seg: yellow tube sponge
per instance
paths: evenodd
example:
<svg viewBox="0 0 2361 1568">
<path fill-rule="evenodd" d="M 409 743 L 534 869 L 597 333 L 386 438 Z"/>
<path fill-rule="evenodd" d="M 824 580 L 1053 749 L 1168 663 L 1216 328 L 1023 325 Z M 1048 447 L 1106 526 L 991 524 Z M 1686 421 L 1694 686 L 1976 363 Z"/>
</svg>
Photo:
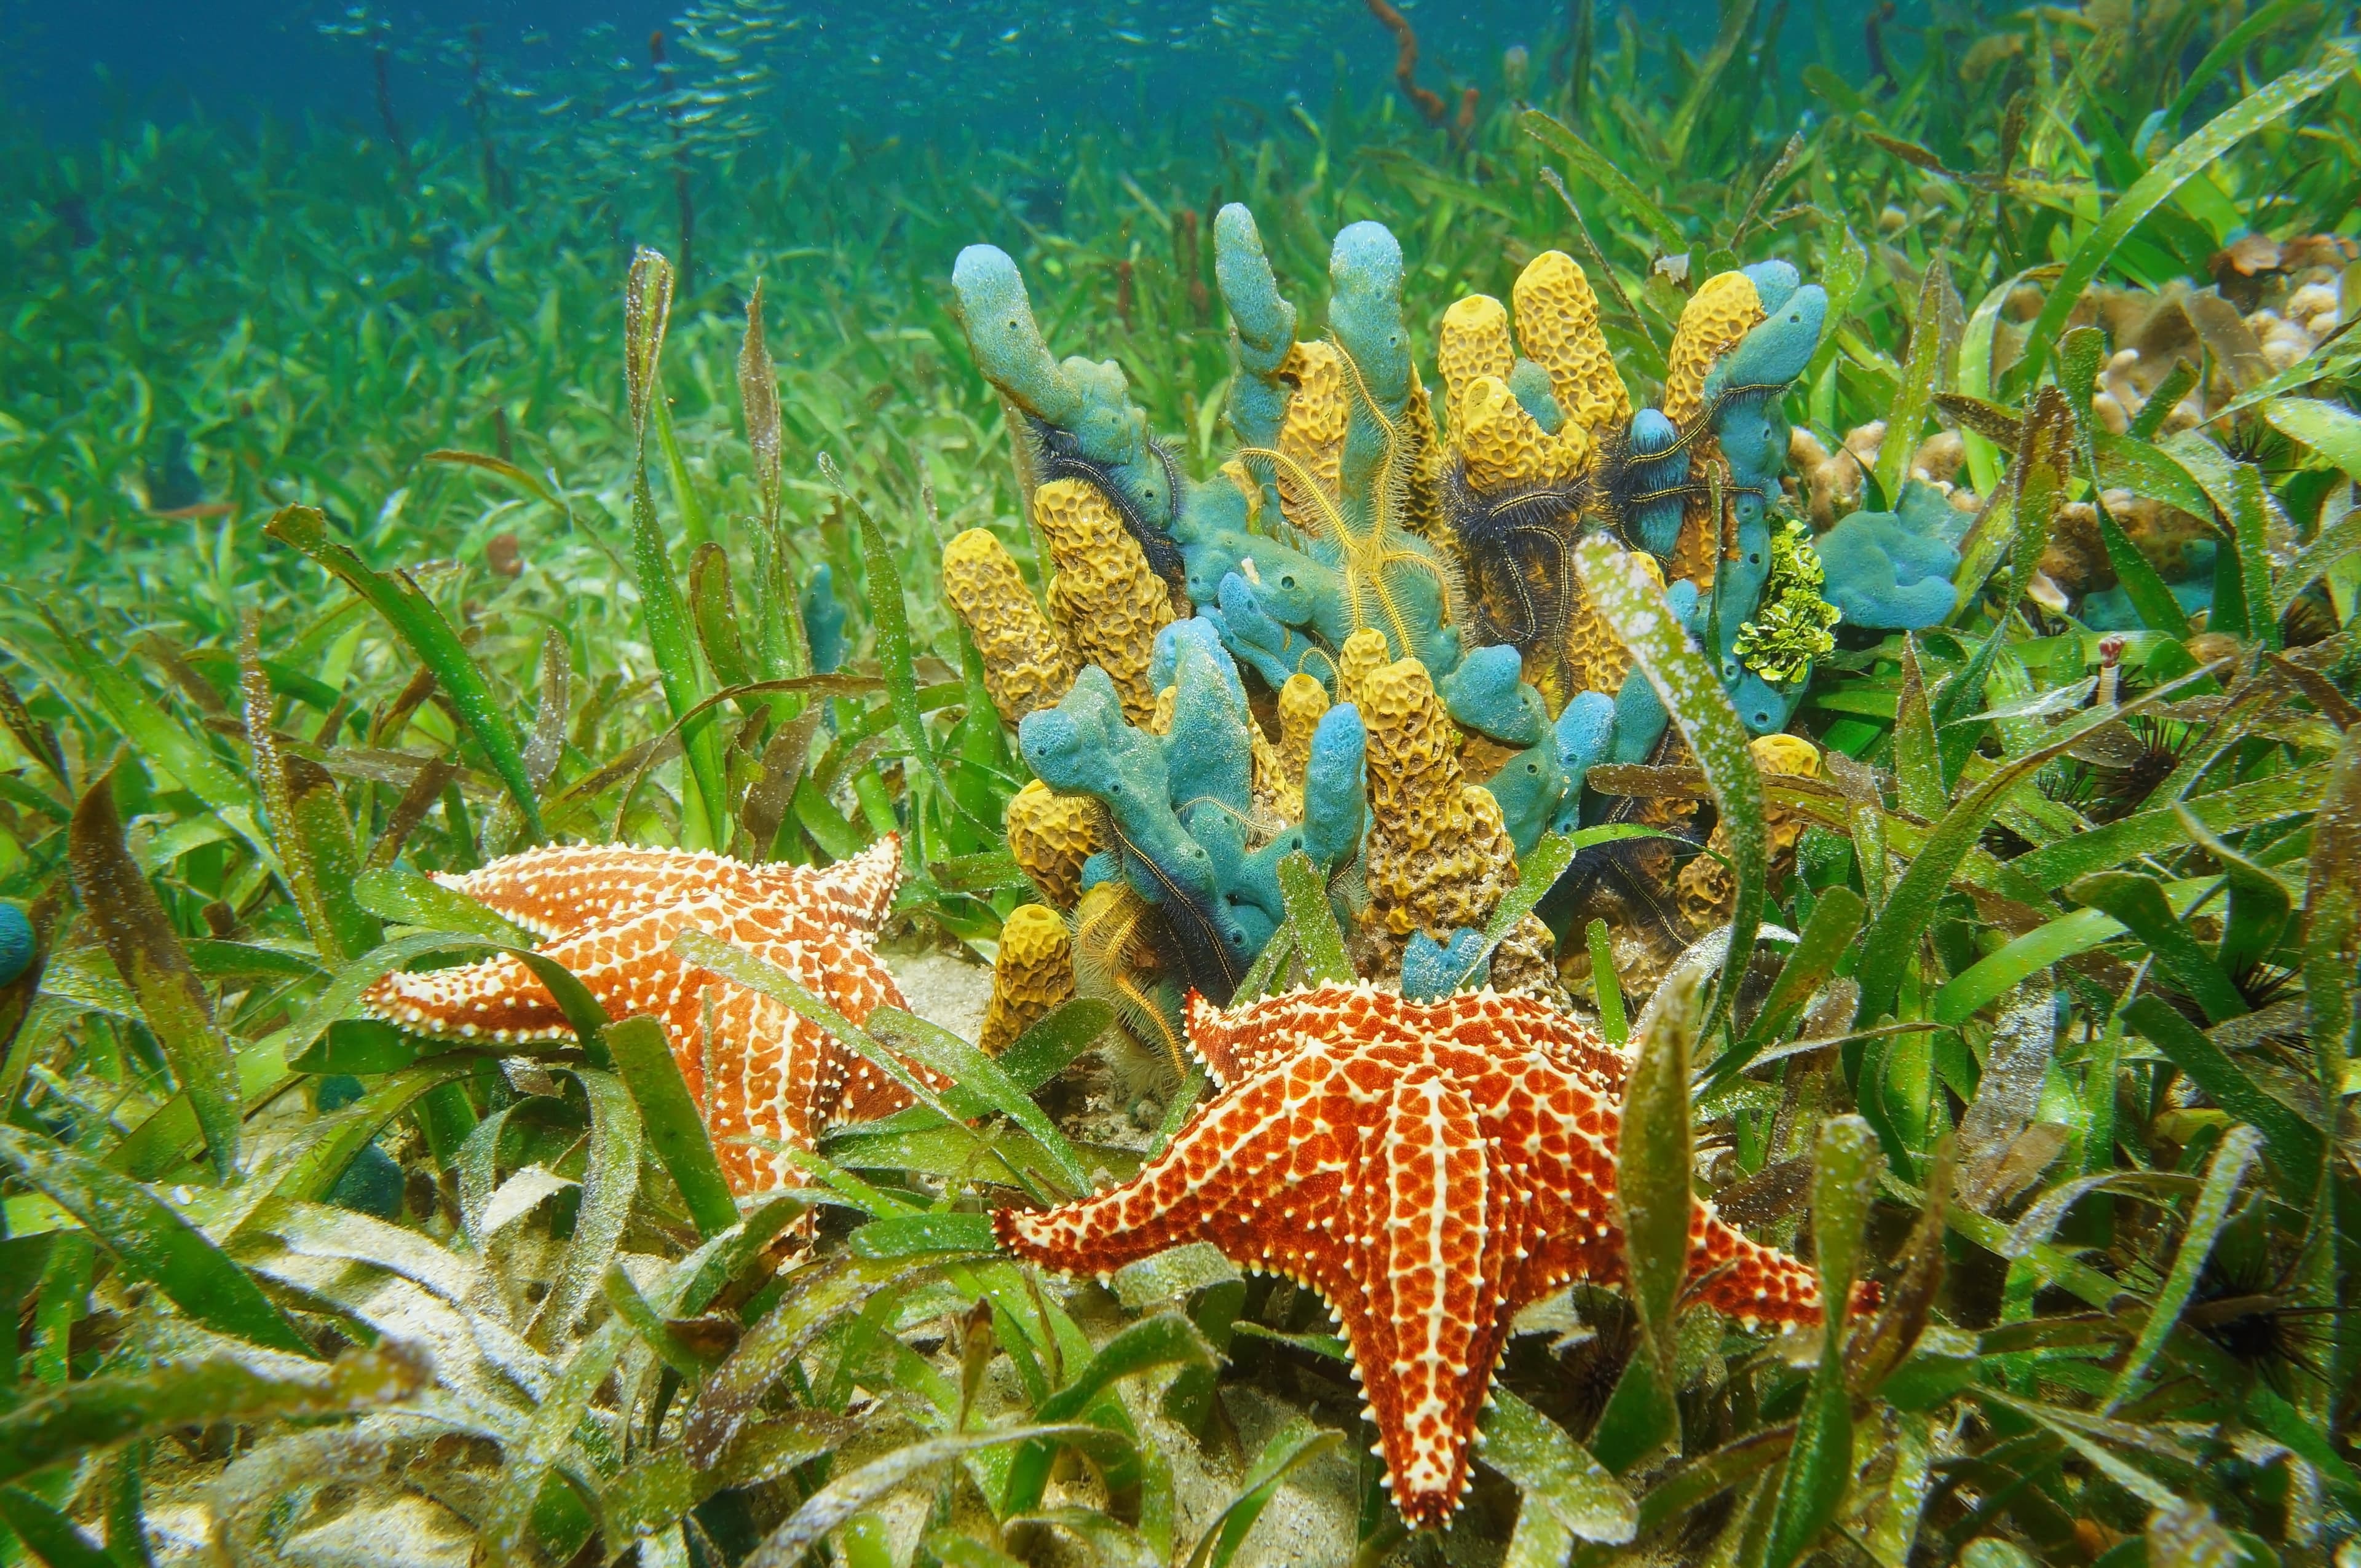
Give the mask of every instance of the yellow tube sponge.
<svg viewBox="0 0 2361 1568">
<path fill-rule="evenodd" d="M 1467 782 L 1459 762 L 1460 734 L 1440 701 L 1423 664 L 1403 659 L 1374 670 L 1360 682 L 1356 700 L 1367 734 L 1367 766 L 1371 827 L 1367 842 L 1367 878 L 1378 942 L 1386 959 L 1396 959 L 1410 933 L 1420 929 L 1443 941 L 1457 927 L 1480 927 L 1516 872 L 1514 847 L 1492 794 Z"/>
<path fill-rule="evenodd" d="M 1685 583 L 1696 583 L 1697 593 L 1712 593 L 1714 578 L 1721 570 L 1721 547 L 1730 504 L 1726 498 L 1721 504 L 1722 520 L 1715 521 L 1712 496 L 1690 496 L 1681 502 L 1681 532 L 1672 544 L 1672 576 Z M 1697 441 L 1697 479 L 1704 483 L 1707 465 L 1728 476 L 1713 436 Z"/>
<path fill-rule="evenodd" d="M 1622 429 L 1632 416 L 1630 400 L 1599 326 L 1598 300 L 1581 267 L 1564 252 L 1552 250 L 1536 257 L 1522 271 L 1512 291 L 1518 338 L 1525 355 L 1549 373 L 1554 397 L 1570 420 L 1595 433 L 1608 428 Z"/>
<path fill-rule="evenodd" d="M 1297 462 L 1332 496 L 1339 489 L 1341 456 L 1349 411 L 1342 357 L 1334 345 L 1324 342 L 1297 342 L 1281 366 L 1280 376 L 1292 383 L 1276 448 Z M 1302 493 L 1293 477 L 1282 469 L 1279 476 L 1280 507 L 1288 521 L 1303 532 L 1318 532 L 1317 499 Z"/>
<path fill-rule="evenodd" d="M 1513 368 L 1514 357 L 1506 307 L 1496 298 L 1478 294 L 1461 299 L 1446 310 L 1440 329 L 1437 348 L 1438 367 L 1444 382 L 1446 414 L 1455 436 L 1463 429 L 1463 407 L 1467 389 L 1478 378 L 1490 378 L 1505 382 Z"/>
<path fill-rule="evenodd" d="M 1004 544 L 985 528 L 972 528 L 957 535 L 943 548 L 942 567 L 945 591 L 976 643 L 985 666 L 985 685 L 1001 717 L 1012 724 L 1036 707 L 1055 704 L 1071 686 L 1075 670 L 1068 650 L 1038 604 Z"/>
<path fill-rule="evenodd" d="M 1234 456 L 1223 464 L 1218 472 L 1222 477 L 1228 480 L 1245 499 L 1247 510 L 1247 520 L 1250 526 L 1258 524 L 1264 505 L 1264 491 L 1242 460 Z"/>
<path fill-rule="evenodd" d="M 1083 862 L 1099 849 L 1097 804 L 1087 796 L 1058 795 L 1038 780 L 1032 780 L 1009 800 L 1004 821 L 1006 841 L 1013 856 L 1046 898 L 1060 908 L 1072 908 L 1080 896 Z"/>
<path fill-rule="evenodd" d="M 1443 478 L 1447 461 L 1427 390 L 1413 367 L 1401 424 L 1409 452 L 1405 470 L 1405 490 L 1402 508 L 1403 526 L 1449 556 L 1456 557 L 1457 540 L 1445 517 L 1443 502 Z"/>
<path fill-rule="evenodd" d="M 1141 724 L 1153 710 L 1156 695 L 1147 677 L 1157 631 L 1175 618 L 1170 592 L 1104 496 L 1093 485 L 1080 479 L 1060 479 L 1038 487 L 1033 497 L 1035 521 L 1054 559 L 1058 572 L 1049 587 L 1049 609 L 1078 663 L 1097 664 L 1111 677 L 1129 723 Z"/>
<path fill-rule="evenodd" d="M 1684 424 L 1702 410 L 1704 380 L 1714 361 L 1736 346 L 1750 330 L 1764 319 L 1755 284 L 1744 272 L 1733 270 L 1717 274 L 1701 285 L 1683 310 L 1669 353 L 1663 411 L 1676 425 Z"/>
<path fill-rule="evenodd" d="M 1554 436 L 1544 432 L 1500 378 L 1485 374 L 1471 380 L 1465 390 L 1456 425 L 1457 442 L 1469 484 L 1481 492 L 1560 481 L 1578 473 L 1589 458 L 1589 434 L 1579 422 L 1568 420 Z"/>
<path fill-rule="evenodd" d="M 1765 773 L 1817 778 L 1822 771 L 1822 754 L 1813 743 L 1800 736 L 1781 732 L 1756 738 L 1749 747 L 1762 769 Z"/>
<path fill-rule="evenodd" d="M 1678 426 L 1704 412 L 1703 382 L 1715 361 L 1732 349 L 1764 316 L 1755 285 L 1742 271 L 1727 271 L 1709 278 L 1698 289 L 1683 311 L 1669 354 L 1663 411 Z M 1724 530 L 1707 495 L 1691 495 L 1683 503 L 1683 521 L 1671 560 L 1672 576 L 1696 583 L 1702 593 L 1710 587 L 1718 574 Z M 1727 471 L 1717 442 L 1708 434 L 1692 447 L 1692 481 L 1704 485 L 1708 470 Z"/>
<path fill-rule="evenodd" d="M 1290 676 L 1280 687 L 1276 701 L 1280 733 L 1278 748 L 1288 778 L 1300 791 L 1306 777 L 1313 738 L 1320 720 L 1331 705 L 1328 693 L 1318 678 L 1303 672 Z"/>
<path fill-rule="evenodd" d="M 1337 654 L 1337 691 L 1342 700 L 1358 703 L 1368 677 L 1392 661 L 1389 647 L 1383 632 L 1375 627 L 1365 627 L 1349 635 Z"/>
<path fill-rule="evenodd" d="M 1564 585 L 1567 597 L 1565 655 L 1570 684 L 1563 693 L 1543 692 L 1545 698 L 1552 698 L 1554 710 L 1559 710 L 1575 696 L 1587 692 L 1619 693 L 1633 664 L 1627 647 L 1592 607 L 1578 579 L 1569 576 Z"/>
<path fill-rule="evenodd" d="M 1249 717 L 1246 726 L 1250 752 L 1250 799 L 1257 819 L 1256 828 L 1275 832 L 1286 825 L 1301 822 L 1304 813 L 1302 771 L 1300 767 L 1290 773 L 1289 763 L 1279 748 L 1269 740 L 1258 721 Z"/>
<path fill-rule="evenodd" d="M 993 989 L 977 1044 L 985 1051 L 995 1055 L 1074 993 L 1073 950 L 1065 921 L 1054 909 L 1030 903 L 1016 909 L 1004 924 L 994 970 Z"/>
<path fill-rule="evenodd" d="M 1563 587 L 1567 596 L 1565 674 L 1569 678 L 1563 692 L 1543 685 L 1543 694 L 1556 712 L 1574 696 L 1584 692 L 1619 693 L 1633 663 L 1627 647 L 1591 606 L 1578 578 L 1569 575 Z M 1663 588 L 1664 576 L 1653 558 L 1641 553 L 1634 556 L 1641 567 Z M 1538 674 L 1555 675 L 1546 669 Z"/>
</svg>

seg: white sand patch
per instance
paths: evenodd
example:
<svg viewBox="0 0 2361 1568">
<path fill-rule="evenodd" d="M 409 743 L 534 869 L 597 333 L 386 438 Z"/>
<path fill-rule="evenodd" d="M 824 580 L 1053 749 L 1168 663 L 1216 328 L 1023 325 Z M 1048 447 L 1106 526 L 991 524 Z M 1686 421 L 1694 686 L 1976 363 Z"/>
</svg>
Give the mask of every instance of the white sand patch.
<svg viewBox="0 0 2361 1568">
<path fill-rule="evenodd" d="M 912 953 L 890 952 L 880 955 L 898 983 L 913 1014 L 972 1043 L 978 1039 L 992 991 L 992 970 L 984 966 L 945 952 L 930 951 Z"/>
</svg>

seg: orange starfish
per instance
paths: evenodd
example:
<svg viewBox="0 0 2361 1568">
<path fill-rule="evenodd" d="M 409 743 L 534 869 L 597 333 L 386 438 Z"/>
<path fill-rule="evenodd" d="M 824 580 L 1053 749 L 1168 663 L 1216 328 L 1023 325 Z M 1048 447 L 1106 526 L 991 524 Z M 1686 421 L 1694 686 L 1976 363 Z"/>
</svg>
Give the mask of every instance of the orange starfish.
<svg viewBox="0 0 2361 1568">
<path fill-rule="evenodd" d="M 1186 1241 L 1209 1240 L 1237 1264 L 1286 1275 L 1318 1288 L 1342 1322 L 1398 1508 L 1413 1528 L 1445 1524 L 1466 1491 L 1470 1439 L 1517 1312 L 1576 1279 L 1618 1283 L 1625 1270 L 1615 1202 L 1615 1149 L 1627 1060 L 1597 1036 L 1536 999 L 1483 991 L 1422 1005 L 1368 986 L 1329 983 L 1224 1012 L 1192 996 L 1190 1037 L 1223 1090 L 1131 1183 L 1044 1213 L 1003 1210 L 994 1220 L 1002 1243 L 1018 1255 L 1063 1271 L 1101 1275 Z M 1690 1288 L 1718 1310 L 1750 1321 L 1817 1322 L 1820 1316 L 1816 1277 L 1798 1260 L 1748 1240 L 1698 1202 L 1690 1223 Z"/>
<path fill-rule="evenodd" d="M 907 1092 L 808 1019 L 672 951 L 682 931 L 698 929 L 777 965 L 858 1025 L 878 1005 L 906 1006 L 893 977 L 871 949 L 899 879 L 899 840 L 890 836 L 859 856 L 828 868 L 748 864 L 708 853 L 614 846 L 544 848 L 500 859 L 473 872 L 436 880 L 483 903 L 544 940 L 542 950 L 578 977 L 611 1018 L 656 1015 L 706 1120 L 726 1178 L 740 1194 L 802 1184 L 804 1177 L 785 1151 L 809 1149 L 828 1125 L 883 1116 L 908 1103 Z M 502 1043 L 564 1040 L 573 1036 L 552 994 L 517 958 L 505 956 L 459 968 L 386 976 L 364 994 L 374 1015 L 429 1036 Z"/>
</svg>

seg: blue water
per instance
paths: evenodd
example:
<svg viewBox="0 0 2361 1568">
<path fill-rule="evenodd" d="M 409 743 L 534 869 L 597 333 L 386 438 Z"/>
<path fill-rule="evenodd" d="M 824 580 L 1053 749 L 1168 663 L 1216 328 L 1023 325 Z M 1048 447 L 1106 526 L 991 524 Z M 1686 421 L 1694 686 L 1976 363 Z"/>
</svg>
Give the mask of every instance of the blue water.
<svg viewBox="0 0 2361 1568">
<path fill-rule="evenodd" d="M 1087 126 L 1129 132 L 1206 125 L 1225 107 L 1284 115 L 1292 98 L 1317 106 L 1339 86 L 1371 93 L 1390 84 L 1395 43 L 1359 0 L 451 0 L 357 7 L 290 0 L 0 0 L 0 96 L 8 114 L 51 142 L 72 143 L 148 120 L 257 115 L 375 136 L 388 115 L 412 137 L 472 113 L 522 125 L 604 116 L 669 91 L 712 136 L 741 139 L 778 132 L 807 146 L 906 137 L 1029 143 Z M 1421 80 L 1454 99 L 1467 85 L 1490 97 L 1509 90 L 1502 54 L 1523 44 L 1543 76 L 1565 34 L 1570 5 L 1492 0 L 1415 0 L 1401 6 L 1421 37 Z M 1780 52 L 1789 66 L 1832 43 L 1847 67 L 1859 63 L 1864 0 L 1803 0 L 1786 19 Z M 1611 41 L 1619 10 L 1697 56 L 1713 43 L 1715 0 L 1643 0 L 1631 6 L 1596 5 L 1601 47 Z M 669 77 L 649 60 L 651 33 L 665 35 Z"/>
</svg>

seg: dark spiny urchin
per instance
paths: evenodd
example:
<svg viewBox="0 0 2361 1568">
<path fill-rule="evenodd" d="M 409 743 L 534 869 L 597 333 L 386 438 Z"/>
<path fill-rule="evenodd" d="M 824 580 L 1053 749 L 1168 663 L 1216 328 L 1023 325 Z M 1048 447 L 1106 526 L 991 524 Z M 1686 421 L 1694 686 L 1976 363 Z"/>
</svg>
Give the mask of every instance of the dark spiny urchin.
<svg viewBox="0 0 2361 1568">
<path fill-rule="evenodd" d="M 2326 1380 L 2318 1357 L 2327 1340 L 2326 1324 L 2338 1314 L 2334 1305 L 2307 1305 L 2292 1298 L 2293 1268 L 2274 1271 L 2262 1253 L 2232 1256 L 2217 1246 L 2202 1267 L 2183 1321 L 2252 1376 L 2285 1398 L 2290 1393 L 2298 1377 Z"/>
<path fill-rule="evenodd" d="M 2122 748 L 2102 761 L 2087 755 L 2070 755 L 2043 772 L 2041 788 L 2047 797 L 2072 807 L 2095 823 L 2109 823 L 2136 812 L 2171 775 L 2192 745 L 2196 730 L 2185 723 L 2144 714 L 2123 720 L 2120 728 L 2129 737 Z"/>
</svg>

